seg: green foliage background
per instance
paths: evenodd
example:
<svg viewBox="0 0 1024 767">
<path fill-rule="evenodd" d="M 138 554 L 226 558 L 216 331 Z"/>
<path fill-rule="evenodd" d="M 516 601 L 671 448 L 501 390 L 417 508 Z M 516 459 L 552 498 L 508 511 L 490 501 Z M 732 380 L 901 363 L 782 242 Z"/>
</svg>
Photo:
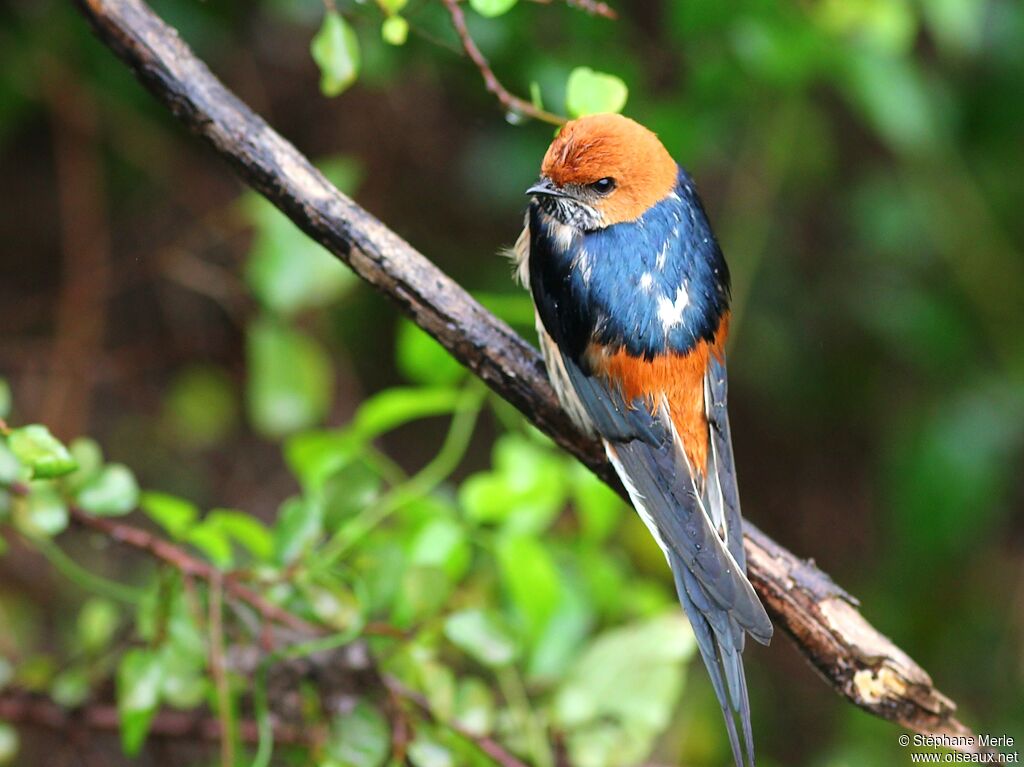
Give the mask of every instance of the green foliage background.
<svg viewBox="0 0 1024 767">
<path fill-rule="evenodd" d="M 490 763 L 449 725 L 496 736 L 532 765 L 552 765 L 551 731 L 576 765 L 723 764 L 729 759 L 719 712 L 676 606 L 662 557 L 630 511 L 269 206 L 241 188 L 152 101 L 89 32 L 68 3 L 15 1 L 0 9 L 0 153 L 6 188 L 0 217 L 0 416 L 12 426 L 0 445 L 0 647 L 0 694 L 29 690 L 68 706 L 116 702 L 122 740 L 93 744 L 110 763 L 218 764 L 216 751 L 198 746 L 174 755 L 144 742 L 161 707 L 225 712 L 211 669 L 210 592 L 70 527 L 67 506 L 149 527 L 331 632 L 327 646 L 365 637 L 376 663 L 427 698 L 440 723 L 417 719 L 407 759 L 417 767 Z M 826 0 L 789 4 L 761 0 L 616 3 L 615 23 L 560 4 L 474 0 L 466 10 L 473 35 L 509 89 L 557 113 L 621 107 L 654 130 L 697 180 L 733 272 L 732 415 L 745 513 L 795 552 L 813 557 L 863 602 L 865 615 L 924 666 L 977 730 L 1024 739 L 1024 588 L 1021 463 L 1024 444 L 1024 187 L 1024 7 L 1013 0 Z M 511 243 L 552 127 L 502 114 L 459 49 L 442 4 L 429 0 L 339 5 L 335 16 L 314 0 L 203 3 L 162 0 L 155 7 L 234 90 L 319 163 L 328 176 L 532 339 L 532 311 L 497 250 Z M 770 649 L 750 648 L 748 668 L 761 765 L 905 765 L 896 730 L 836 699 L 781 638 Z M 355 684 L 335 707 L 309 679 L 292 680 L 300 702 L 282 711 L 273 669 L 331 651 L 301 644 L 228 677 L 229 715 L 266 723 L 268 711 L 330 734 L 312 751 L 239 747 L 237 764 L 383 765 L 390 759 L 389 704 L 373 686 Z M 57 749 L 44 732 L 0 724 L 0 763 L 49 764 Z M 251 613 L 225 612 L 227 638 L 236 654 L 261 647 Z"/>
</svg>

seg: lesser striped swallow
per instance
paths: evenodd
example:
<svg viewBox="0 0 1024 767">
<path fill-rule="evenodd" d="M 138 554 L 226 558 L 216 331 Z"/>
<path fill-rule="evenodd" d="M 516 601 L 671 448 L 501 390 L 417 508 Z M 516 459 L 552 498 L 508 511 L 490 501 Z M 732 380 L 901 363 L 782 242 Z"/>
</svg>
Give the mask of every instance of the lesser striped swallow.
<svg viewBox="0 0 1024 767">
<path fill-rule="evenodd" d="M 673 159 L 654 133 L 626 117 L 604 113 L 568 122 L 557 135 L 543 159 L 540 180 L 526 192 L 531 196 L 524 231 L 516 245 L 517 274 L 533 296 L 540 342 L 551 381 L 564 408 L 582 431 L 599 437 L 634 506 L 666 556 L 681 601 L 724 714 L 736 767 L 754 764 L 749 702 L 742 660 L 745 634 L 767 645 L 774 629 L 747 576 L 728 414 L 725 344 L 729 326 L 730 274 L 690 177 Z"/>
</svg>

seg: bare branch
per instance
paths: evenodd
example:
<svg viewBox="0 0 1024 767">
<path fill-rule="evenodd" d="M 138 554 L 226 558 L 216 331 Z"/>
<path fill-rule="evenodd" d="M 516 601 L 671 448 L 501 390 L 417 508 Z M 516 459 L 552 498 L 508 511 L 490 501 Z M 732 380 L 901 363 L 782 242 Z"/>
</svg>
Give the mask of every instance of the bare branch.
<svg viewBox="0 0 1024 767">
<path fill-rule="evenodd" d="M 467 27 L 465 16 L 458 0 L 443 0 L 452 20 L 453 25 L 460 39 L 463 49 L 482 75 L 487 90 L 494 95 L 505 109 L 538 119 L 556 125 L 561 125 L 566 122 L 565 118 L 541 109 L 532 103 L 512 94 L 501 84 L 473 39 Z"/>
<path fill-rule="evenodd" d="M 559 407 L 536 351 L 401 238 L 335 188 L 295 148 L 240 102 L 141 0 L 75 0 L 101 40 L 133 70 L 144 85 L 187 126 L 224 158 L 247 184 L 261 192 L 301 228 L 397 304 L 399 308 L 500 395 L 524 413 L 536 425 L 618 491 L 623 491 L 597 443 L 577 433 Z M 776 623 L 783 627 L 801 651 L 840 695 L 859 707 L 915 731 L 930 734 L 969 733 L 955 717 L 955 704 L 935 689 L 927 674 L 863 618 L 852 599 L 811 562 L 798 559 L 748 522 L 746 539 L 750 577 Z"/>
</svg>

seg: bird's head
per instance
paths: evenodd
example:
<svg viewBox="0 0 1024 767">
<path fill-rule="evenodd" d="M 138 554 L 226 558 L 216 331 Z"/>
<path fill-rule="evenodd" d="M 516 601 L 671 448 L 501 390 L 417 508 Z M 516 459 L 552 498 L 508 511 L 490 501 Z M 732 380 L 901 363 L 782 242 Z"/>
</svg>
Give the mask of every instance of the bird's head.
<svg viewBox="0 0 1024 767">
<path fill-rule="evenodd" d="M 562 223 L 580 230 L 589 231 L 636 219 L 672 192 L 677 181 L 677 165 L 654 133 L 632 120 L 617 114 L 597 114 L 568 122 L 554 139 L 543 160 L 540 180 L 526 192 L 535 198 L 542 209 Z"/>
</svg>

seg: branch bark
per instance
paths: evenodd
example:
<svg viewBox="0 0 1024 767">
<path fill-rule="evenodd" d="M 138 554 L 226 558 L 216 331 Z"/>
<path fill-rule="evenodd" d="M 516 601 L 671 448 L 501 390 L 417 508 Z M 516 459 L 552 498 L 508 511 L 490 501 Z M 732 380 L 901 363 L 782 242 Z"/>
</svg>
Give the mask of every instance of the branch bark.
<svg viewBox="0 0 1024 767">
<path fill-rule="evenodd" d="M 134 72 L 142 84 L 190 130 L 197 134 L 251 186 L 282 210 L 293 222 L 386 296 L 484 382 L 621 494 L 622 489 L 598 444 L 580 435 L 560 409 L 537 352 L 432 263 L 365 210 L 334 188 L 309 161 L 226 88 L 190 50 L 175 30 L 158 18 L 141 0 L 75 0 L 101 41 Z M 919 733 L 968 736 L 972 732 L 955 718 L 956 705 L 935 688 L 928 674 L 857 612 L 858 603 L 812 563 L 798 558 L 747 522 L 746 541 L 750 578 L 773 618 L 830 685 L 852 704 Z"/>
</svg>

